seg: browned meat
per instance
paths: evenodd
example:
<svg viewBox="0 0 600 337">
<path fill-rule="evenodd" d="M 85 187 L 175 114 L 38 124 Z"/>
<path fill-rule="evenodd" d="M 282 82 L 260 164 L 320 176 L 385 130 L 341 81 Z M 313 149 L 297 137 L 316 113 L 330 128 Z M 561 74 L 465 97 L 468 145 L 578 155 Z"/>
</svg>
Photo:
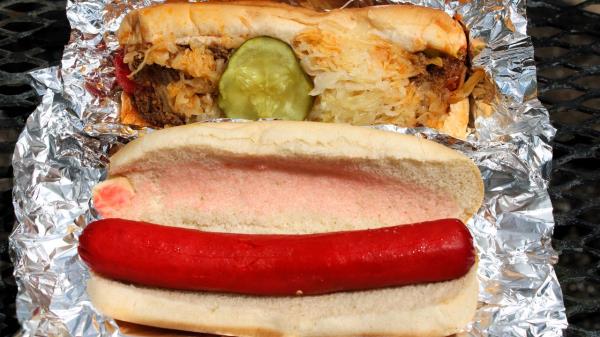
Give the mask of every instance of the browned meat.
<svg viewBox="0 0 600 337">
<path fill-rule="evenodd" d="M 133 77 L 136 85 L 133 95 L 133 102 L 138 113 L 148 122 L 155 126 L 160 127 L 167 125 L 178 125 L 185 124 L 185 118 L 173 110 L 169 103 L 166 89 L 169 83 L 180 80 L 180 75 L 184 75 L 186 79 L 190 79 L 190 75 L 185 75 L 180 71 L 166 67 L 154 64 L 155 65 L 147 65 Z M 227 61 L 233 50 L 217 46 L 208 47 L 216 60 L 221 59 Z M 141 59 L 136 59 L 132 66 L 133 69 L 137 68 L 141 62 Z"/>
<path fill-rule="evenodd" d="M 208 48 L 214 56 L 215 60 L 222 59 L 226 61 L 228 60 L 233 50 L 231 49 L 227 49 L 221 46 L 217 46 L 215 45 L 213 46 L 209 46 Z"/>
<path fill-rule="evenodd" d="M 134 98 L 134 103 L 138 112 L 146 121 L 155 126 L 161 127 L 165 125 L 180 125 L 185 123 L 182 117 L 177 114 L 170 111 L 170 108 L 166 101 L 164 96 L 162 95 L 152 87 L 136 87 L 133 98 Z"/>
<path fill-rule="evenodd" d="M 464 77 L 466 70 L 466 66 L 464 60 L 460 60 L 456 58 L 447 56 L 442 56 L 443 63 L 443 67 L 439 67 L 435 65 L 430 65 L 427 67 L 429 80 L 436 83 L 435 87 L 448 89 L 450 92 L 458 89 L 464 79 Z"/>
<path fill-rule="evenodd" d="M 445 86 L 448 90 L 452 91 L 456 90 L 460 86 L 462 81 L 464 81 L 464 77 L 466 72 L 466 67 L 465 62 L 455 58 L 451 57 L 444 57 L 443 77 L 445 78 Z"/>
<path fill-rule="evenodd" d="M 166 85 L 171 82 L 179 80 L 180 76 L 179 71 L 169 68 L 157 65 L 146 65 L 135 77 L 135 81 L 143 85 L 148 85 L 151 83 L 158 85 Z"/>
<path fill-rule="evenodd" d="M 133 96 L 133 100 L 137 110 L 140 115 L 151 124 L 156 126 L 173 125 L 180 125 L 185 123 L 182 117 L 172 111 L 166 93 L 166 88 L 169 83 L 179 79 L 179 72 L 172 69 L 156 65 L 148 65 L 135 75 L 135 79 L 136 87 Z"/>
</svg>

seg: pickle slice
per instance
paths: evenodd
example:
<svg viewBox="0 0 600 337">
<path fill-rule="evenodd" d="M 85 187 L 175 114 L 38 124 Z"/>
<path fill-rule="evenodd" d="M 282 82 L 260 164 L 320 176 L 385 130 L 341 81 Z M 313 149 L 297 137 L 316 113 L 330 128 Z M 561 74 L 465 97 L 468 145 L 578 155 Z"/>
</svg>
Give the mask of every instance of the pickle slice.
<svg viewBox="0 0 600 337">
<path fill-rule="evenodd" d="M 272 118 L 291 120 L 303 120 L 311 109 L 313 102 L 313 97 L 308 94 L 314 88 L 311 80 L 303 71 L 290 46 L 279 40 L 268 37 L 258 37 L 249 40 L 242 44 L 232 55 L 219 83 L 219 97 L 218 104 L 228 118 L 241 118 L 245 119 Z"/>
</svg>

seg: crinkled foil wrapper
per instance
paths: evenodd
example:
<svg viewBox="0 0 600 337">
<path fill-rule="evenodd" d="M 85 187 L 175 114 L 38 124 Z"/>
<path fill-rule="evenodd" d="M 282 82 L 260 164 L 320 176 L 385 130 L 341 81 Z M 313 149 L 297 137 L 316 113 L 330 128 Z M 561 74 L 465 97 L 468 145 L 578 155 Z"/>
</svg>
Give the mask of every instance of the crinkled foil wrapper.
<svg viewBox="0 0 600 337">
<path fill-rule="evenodd" d="M 114 35 L 125 13 L 131 9 L 151 5 L 153 1 L 85 0 L 70 0 L 67 7 L 67 15 L 73 29 L 60 66 L 32 72 L 32 83 L 43 98 L 38 108 L 29 118 L 17 144 L 13 159 L 14 173 L 14 206 L 18 222 L 9 240 L 18 285 L 17 314 L 22 326 L 21 336 L 123 336 L 116 323 L 98 312 L 89 301 L 84 287 L 90 273 L 77 254 L 78 236 L 87 223 L 96 218 L 90 199 L 92 186 L 106 177 L 109 149 L 138 136 L 139 132 L 117 123 L 118 98 L 110 55 L 119 46 Z M 441 0 L 424 0 L 411 2 L 442 9 L 452 15 L 459 15 L 470 32 L 470 38 L 485 42 L 485 47 L 472 61 L 473 65 L 484 69 L 497 89 L 492 116 L 475 116 L 475 128 L 463 142 L 425 128 L 409 129 L 387 126 L 377 127 L 394 132 L 414 134 L 451 146 L 472 158 L 480 169 L 485 183 L 485 203 L 468 224 L 474 236 L 479 255 L 480 304 L 473 322 L 463 334 L 471 336 L 560 336 L 567 324 L 561 290 L 553 269 L 557 256 L 551 245 L 553 226 L 552 206 L 547 191 L 552 153 L 549 143 L 555 132 L 549 121 L 548 113 L 536 98 L 536 73 L 531 40 L 526 34 L 525 0 L 453 2 Z"/>
</svg>

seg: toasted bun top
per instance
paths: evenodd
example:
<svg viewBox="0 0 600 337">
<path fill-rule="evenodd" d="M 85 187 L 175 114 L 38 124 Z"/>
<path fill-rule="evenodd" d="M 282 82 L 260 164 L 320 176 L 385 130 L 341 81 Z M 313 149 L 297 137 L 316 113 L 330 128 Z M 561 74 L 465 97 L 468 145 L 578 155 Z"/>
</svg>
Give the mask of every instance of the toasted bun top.
<svg viewBox="0 0 600 337">
<path fill-rule="evenodd" d="M 466 222 L 479 208 L 483 198 L 483 185 L 479 170 L 471 160 L 462 154 L 437 143 L 412 136 L 349 125 L 309 122 L 274 121 L 269 122 L 229 123 L 200 123 L 163 129 L 134 140 L 111 157 L 110 176 L 126 176 L 128 172 L 144 170 L 151 166 L 153 161 L 170 162 L 183 160 L 191 155 L 224 154 L 230 156 L 251 157 L 306 158 L 334 161 L 338 159 L 352 161 L 359 165 L 374 167 L 390 179 L 407 179 L 421 186 L 427 186 L 441 191 L 456 202 L 463 211 L 457 217 Z"/>
<path fill-rule="evenodd" d="M 443 11 L 424 7 L 409 5 L 391 5 L 333 10 L 329 12 L 319 12 L 305 8 L 270 2 L 210 2 L 206 3 L 176 3 L 157 5 L 133 11 L 126 16 L 118 33 L 120 45 L 150 44 L 158 44 L 166 41 L 186 44 L 195 39 L 206 41 L 216 41 L 233 49 L 247 39 L 258 36 L 271 36 L 291 44 L 293 39 L 303 31 L 316 28 L 339 36 L 344 35 L 359 39 L 366 39 L 375 36 L 388 40 L 409 52 L 416 52 L 432 49 L 460 58 L 465 54 L 467 42 L 465 34 L 460 24 Z"/>
</svg>

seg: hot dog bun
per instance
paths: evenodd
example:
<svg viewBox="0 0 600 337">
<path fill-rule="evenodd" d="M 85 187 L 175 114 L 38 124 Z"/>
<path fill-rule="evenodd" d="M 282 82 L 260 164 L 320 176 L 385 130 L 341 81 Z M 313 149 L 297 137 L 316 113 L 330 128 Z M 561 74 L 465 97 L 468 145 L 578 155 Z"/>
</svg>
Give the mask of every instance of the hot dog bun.
<svg viewBox="0 0 600 337">
<path fill-rule="evenodd" d="M 135 104 L 123 105 L 126 117 L 138 113 L 156 125 L 175 125 L 208 118 L 223 117 L 211 95 L 215 96 L 216 84 L 224 68 L 214 64 L 227 63 L 226 51 L 233 51 L 250 38 L 266 36 L 281 40 L 292 48 L 304 71 L 312 78 L 314 85 L 311 95 L 317 98 L 307 118 L 314 121 L 351 123 L 356 125 L 389 124 L 411 127 L 422 125 L 438 129 L 455 137 L 464 138 L 469 118 L 468 93 L 464 84 L 466 68 L 467 38 L 459 22 L 440 10 L 412 5 L 396 5 L 349 8 L 327 12 L 318 12 L 310 9 L 265 1 L 179 3 L 153 6 L 133 11 L 126 16 L 118 32 L 119 44 L 125 48 L 125 61 L 132 70 L 140 70 L 140 63 L 177 71 L 202 80 L 202 86 L 194 86 L 187 82 L 172 82 L 165 94 L 170 100 L 183 103 L 168 103 L 169 108 L 159 114 L 156 107 L 149 113 Z M 208 90 L 205 82 L 211 83 Z"/>
<path fill-rule="evenodd" d="M 205 230 L 219 231 L 224 230 L 241 233 L 284 233 L 293 234 L 380 227 L 447 218 L 456 218 L 466 222 L 480 206 L 483 196 L 483 186 L 478 169 L 468 157 L 436 143 L 406 135 L 340 124 L 277 121 L 245 123 L 204 123 L 161 130 L 134 141 L 111 157 L 109 178 L 94 189 L 94 206 L 105 218 L 114 217 L 179 226 L 195 226 Z"/>
<path fill-rule="evenodd" d="M 340 124 L 277 121 L 271 122 L 195 124 L 160 130 L 133 141 L 111 157 L 109 178 L 94 189 L 94 206 L 103 216 L 145 221 L 172 226 L 193 226 L 203 230 L 236 233 L 265 233 L 296 234 L 382 227 L 420 221 L 452 217 L 467 221 L 480 206 L 483 196 L 483 186 L 478 169 L 466 156 L 431 141 L 389 132 Z M 448 282 L 311 296 L 287 297 L 263 297 L 166 290 L 129 285 L 93 275 L 88 285 L 88 292 L 95 306 L 104 313 L 116 319 L 158 327 L 228 335 L 253 336 L 446 336 L 460 331 L 472 319 L 477 303 L 478 288 L 475 265 L 465 276 Z M 259 212 L 254 212 L 263 202 L 269 205 Z"/>
<path fill-rule="evenodd" d="M 460 24 L 442 11 L 425 7 L 406 5 L 400 6 L 394 5 L 344 9 L 327 12 L 315 12 L 314 10 L 266 1 L 235 1 L 231 2 L 208 2 L 201 5 L 185 3 L 181 3 L 147 7 L 133 12 L 126 16 L 118 32 L 118 38 L 121 45 L 149 44 L 163 43 L 166 36 L 180 44 L 186 44 L 195 39 L 209 38 L 229 40 L 227 47 L 237 47 L 246 39 L 258 36 L 270 36 L 291 44 L 296 36 L 304 30 L 311 28 L 325 29 L 337 35 L 347 30 L 357 35 L 357 39 L 375 34 L 390 40 L 409 52 L 419 52 L 427 49 L 436 50 L 458 58 L 465 56 L 467 43 L 465 34 Z"/>
<path fill-rule="evenodd" d="M 117 319 L 158 327 L 236 336 L 366 336 L 439 337 L 452 335 L 462 330 L 472 319 L 477 303 L 478 286 L 476 278 L 476 266 L 463 278 L 447 282 L 365 291 L 339 293 L 316 296 L 268 298 L 222 294 L 173 291 L 162 289 L 140 287 L 114 281 L 94 275 L 88 284 L 88 292 L 95 306 L 104 313 Z"/>
</svg>

